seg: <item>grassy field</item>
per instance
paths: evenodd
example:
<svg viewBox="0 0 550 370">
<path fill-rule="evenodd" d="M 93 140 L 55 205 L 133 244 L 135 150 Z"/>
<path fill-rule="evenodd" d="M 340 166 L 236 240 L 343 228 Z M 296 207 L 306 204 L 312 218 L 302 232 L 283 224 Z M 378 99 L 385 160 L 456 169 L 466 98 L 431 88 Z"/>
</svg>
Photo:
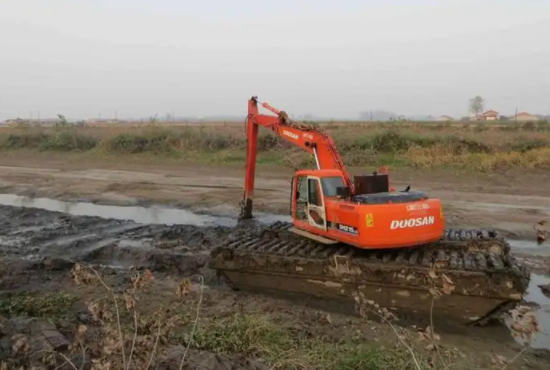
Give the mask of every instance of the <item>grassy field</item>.
<svg viewBox="0 0 550 370">
<path fill-rule="evenodd" d="M 544 122 L 516 124 L 459 123 L 419 123 L 401 122 L 379 123 L 325 123 L 316 125 L 331 133 L 346 164 L 350 166 L 370 166 L 387 165 L 395 167 L 432 168 L 452 168 L 461 170 L 492 171 L 516 167 L 535 168 L 548 166 L 550 162 L 550 123 Z M 0 128 L 0 151 L 27 149 L 39 152 L 87 152 L 91 154 L 114 155 L 144 155 L 164 158 L 168 157 L 207 164 L 242 163 L 245 159 L 246 140 L 244 123 L 234 123 L 179 125 L 162 125 L 158 124 L 90 126 L 82 125 L 71 125 L 61 122 L 51 127 L 39 127 L 24 125 Z M 277 137 L 267 130 L 260 131 L 258 163 L 299 168 L 313 166 L 313 157 Z"/>
</svg>

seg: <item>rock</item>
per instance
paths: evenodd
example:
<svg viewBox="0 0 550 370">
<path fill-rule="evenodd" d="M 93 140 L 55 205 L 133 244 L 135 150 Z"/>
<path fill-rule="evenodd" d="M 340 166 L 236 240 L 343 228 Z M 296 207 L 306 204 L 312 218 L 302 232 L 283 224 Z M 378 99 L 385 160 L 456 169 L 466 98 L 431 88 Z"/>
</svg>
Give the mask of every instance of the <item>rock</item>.
<svg viewBox="0 0 550 370">
<path fill-rule="evenodd" d="M 93 317 L 88 311 L 80 311 L 82 312 L 78 312 L 77 317 L 78 321 L 84 324 L 90 324 L 94 322 Z"/>
<path fill-rule="evenodd" d="M 31 325 L 34 319 L 29 317 L 23 316 L 17 316 L 9 319 L 5 323 L 0 331 L 3 335 L 8 336 L 12 336 L 19 333 L 23 333 L 30 334 L 31 330 Z"/>
<path fill-rule="evenodd" d="M 534 224 L 533 227 L 536 233 L 537 243 L 539 245 L 543 243 L 549 238 L 550 234 L 550 222 L 547 220 L 541 220 Z"/>
<path fill-rule="evenodd" d="M 74 262 L 67 259 L 59 258 L 55 258 L 49 257 L 44 259 L 38 263 L 37 268 L 39 269 L 43 269 L 47 271 L 62 271 L 69 270 L 74 266 Z"/>
<path fill-rule="evenodd" d="M 256 361 L 248 359 L 242 356 L 238 355 L 216 354 L 203 351 L 190 350 L 187 355 L 182 369 L 187 370 L 267 370 L 271 368 Z M 168 350 L 162 358 L 157 368 L 160 370 L 178 370 L 186 348 L 182 346 L 174 346 Z"/>
<path fill-rule="evenodd" d="M 54 349 L 59 351 L 63 351 L 69 348 L 70 344 L 66 337 L 56 330 L 52 330 L 48 329 L 49 330 L 42 330 L 41 333 L 44 338 Z"/>
<path fill-rule="evenodd" d="M 535 357 L 543 359 L 550 359 L 550 350 L 548 349 L 540 349 L 532 348 L 534 349 L 530 349 L 530 353 Z"/>
<path fill-rule="evenodd" d="M 208 261 L 208 255 L 192 255 L 178 254 L 162 251 L 149 251 L 138 258 L 139 260 L 136 265 L 142 268 L 146 268 L 155 272 L 164 272 L 191 275 L 197 273 Z"/>
<path fill-rule="evenodd" d="M 548 297 L 550 297 L 550 284 L 546 284 L 548 285 L 539 285 L 538 287 L 541 289 L 542 293 Z"/>
<path fill-rule="evenodd" d="M 55 331 L 56 329 L 56 325 L 51 322 L 45 319 L 37 319 L 33 318 L 30 324 L 30 330 L 31 334 L 37 334 L 46 331 Z"/>
<path fill-rule="evenodd" d="M 65 336 L 58 331 L 55 325 L 47 320 L 43 319 L 24 317 L 14 317 L 9 319 L 1 330 L 3 337 L 0 341 L 0 348 L 4 351 L 10 350 L 22 336 L 25 336 L 31 352 L 52 348 L 61 351 L 65 350 L 69 347 L 70 343 Z"/>
<path fill-rule="evenodd" d="M 6 336 L 3 336 L 0 340 L 0 358 L 2 358 L 2 353 L 9 353 L 9 352 L 11 348 L 11 342 L 10 337 Z"/>
</svg>

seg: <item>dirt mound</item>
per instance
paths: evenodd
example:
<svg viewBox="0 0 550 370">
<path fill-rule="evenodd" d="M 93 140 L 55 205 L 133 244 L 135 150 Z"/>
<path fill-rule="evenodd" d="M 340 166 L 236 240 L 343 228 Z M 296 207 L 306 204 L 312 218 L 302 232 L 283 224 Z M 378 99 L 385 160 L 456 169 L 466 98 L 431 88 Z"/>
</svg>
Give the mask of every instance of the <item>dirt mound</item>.
<svg viewBox="0 0 550 370">
<path fill-rule="evenodd" d="M 119 247 L 117 243 L 113 243 L 80 256 L 75 260 L 102 265 L 113 265 L 121 267 L 133 267 L 139 269 L 148 269 L 154 272 L 174 273 L 180 275 L 190 275 L 195 274 L 207 263 L 209 258 L 207 253 L 182 253 L 169 250 L 150 249 L 126 247 Z"/>
<path fill-rule="evenodd" d="M 120 266 L 138 265 L 153 269 L 171 269 L 175 271 L 185 271 L 187 264 L 196 271 L 196 266 L 203 264 L 202 260 L 190 264 L 184 261 L 189 259 L 188 253 L 200 254 L 207 250 L 219 240 L 230 233 L 229 228 L 211 227 L 152 225 L 144 225 L 133 222 L 82 216 L 71 216 L 61 213 L 35 209 L 0 206 L 0 219 L 4 220 L 0 225 L 0 258 L 20 258 L 28 260 L 39 261 L 45 258 L 58 258 Z M 168 250 L 175 253 L 173 260 L 160 250 Z M 167 266 L 163 267 L 164 262 Z"/>
<path fill-rule="evenodd" d="M 207 281 L 214 281 L 215 277 L 205 267 L 208 261 L 211 248 L 219 241 L 227 237 L 233 231 L 228 228 L 215 226 L 207 227 L 200 227 L 188 225 L 145 225 L 134 222 L 83 216 L 76 216 L 36 209 L 5 206 L 0 206 L 0 286 L 0 290 L 12 290 L 32 288 L 36 284 L 53 281 L 64 276 L 76 262 L 83 262 L 98 266 L 116 269 L 133 267 L 139 270 L 147 269 L 153 272 L 171 275 L 187 276 L 202 273 Z"/>
<path fill-rule="evenodd" d="M 57 330 L 56 325 L 47 320 L 29 317 L 23 317 L 17 316 L 11 318 L 2 324 L 0 331 L 0 356 L 5 358 L 10 355 L 18 355 L 18 349 L 23 349 L 22 346 L 29 346 L 28 352 L 34 352 L 47 350 L 51 348 L 55 350 L 67 350 L 70 344 L 66 337 Z"/>
</svg>

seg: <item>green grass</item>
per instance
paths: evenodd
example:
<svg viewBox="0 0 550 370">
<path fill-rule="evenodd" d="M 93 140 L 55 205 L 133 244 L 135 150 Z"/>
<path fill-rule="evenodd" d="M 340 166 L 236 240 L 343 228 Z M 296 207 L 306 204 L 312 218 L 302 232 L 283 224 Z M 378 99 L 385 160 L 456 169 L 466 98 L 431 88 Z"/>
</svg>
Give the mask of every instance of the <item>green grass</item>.
<svg viewBox="0 0 550 370">
<path fill-rule="evenodd" d="M 533 167 L 550 165 L 550 131 L 546 122 L 534 124 L 490 126 L 479 123 L 458 125 L 440 124 L 415 124 L 408 123 L 364 124 L 350 123 L 346 125 L 327 124 L 320 126 L 329 131 L 347 166 L 371 166 L 388 165 L 398 167 L 434 168 L 447 167 L 466 170 L 491 171 L 515 167 Z M 61 126 L 51 128 L 37 127 L 12 128 L 0 131 L 0 150 L 30 149 L 41 152 L 87 152 L 113 156 L 149 155 L 153 157 L 183 159 L 209 164 L 244 163 L 246 156 L 246 138 L 243 125 L 156 126 L 126 127 L 120 125 L 111 127 Z M 314 165 L 313 157 L 276 136 L 267 130 L 261 128 L 258 145 L 258 163 L 291 167 L 310 167 Z"/>
<path fill-rule="evenodd" d="M 199 349 L 207 350 L 216 353 L 232 353 L 257 358 L 267 364 L 276 368 L 294 369 L 311 368 L 322 370 L 389 369 L 415 369 L 410 354 L 403 348 L 385 348 L 373 342 L 352 339 L 340 340 L 309 335 L 304 331 L 290 329 L 283 324 L 271 321 L 268 317 L 259 315 L 235 315 L 219 319 L 215 319 L 202 325 L 195 335 L 195 346 Z M 428 368 L 421 355 L 415 354 L 421 357 L 422 365 Z"/>
<path fill-rule="evenodd" d="M 51 319 L 55 321 L 66 318 L 70 310 L 77 299 L 71 295 L 63 293 L 40 293 L 18 292 L 16 293 L 7 293 L 0 295 L 0 314 L 8 316 L 14 316 L 25 315 L 30 317 L 47 318 Z"/>
</svg>

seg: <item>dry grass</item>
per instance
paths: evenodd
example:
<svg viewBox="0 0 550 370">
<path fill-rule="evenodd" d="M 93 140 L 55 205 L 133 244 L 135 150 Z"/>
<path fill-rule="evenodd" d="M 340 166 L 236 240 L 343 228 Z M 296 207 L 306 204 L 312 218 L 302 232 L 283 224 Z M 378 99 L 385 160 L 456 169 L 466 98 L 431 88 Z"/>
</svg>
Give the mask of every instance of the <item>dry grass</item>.
<svg viewBox="0 0 550 370">
<path fill-rule="evenodd" d="M 374 166 L 385 165 L 430 168 L 446 167 L 479 171 L 490 171 L 515 167 L 525 167 L 532 168 L 550 165 L 550 131 L 547 123 L 542 122 L 535 125 L 526 123 L 522 126 L 469 124 L 452 125 L 444 124 L 381 123 L 360 124 L 356 123 L 342 124 L 329 123 L 321 126 L 331 133 L 344 160 L 349 166 Z M 27 127 L 3 128 L 0 132 L 0 150 L 30 149 L 39 151 L 79 152 L 93 152 L 104 155 L 126 155 L 145 154 L 153 156 L 179 158 L 206 163 L 218 163 L 241 162 L 245 161 L 246 138 L 243 124 L 217 124 L 164 126 L 155 124 L 134 126 L 113 125 L 109 126 L 71 126 L 66 124 L 55 127 Z M 259 162 L 290 167 L 306 167 L 314 164 L 310 156 L 277 137 L 267 130 L 262 130 L 259 140 Z"/>
<path fill-rule="evenodd" d="M 546 147 L 538 149 L 534 149 L 523 152 L 516 151 L 492 153 L 462 153 L 458 154 L 448 147 L 443 145 L 436 145 L 429 148 L 411 148 L 406 152 L 412 166 L 422 168 L 432 168 L 445 167 L 461 169 L 468 169 L 487 172 L 502 169 L 517 167 L 532 169 L 550 164 L 550 147 Z"/>
</svg>

